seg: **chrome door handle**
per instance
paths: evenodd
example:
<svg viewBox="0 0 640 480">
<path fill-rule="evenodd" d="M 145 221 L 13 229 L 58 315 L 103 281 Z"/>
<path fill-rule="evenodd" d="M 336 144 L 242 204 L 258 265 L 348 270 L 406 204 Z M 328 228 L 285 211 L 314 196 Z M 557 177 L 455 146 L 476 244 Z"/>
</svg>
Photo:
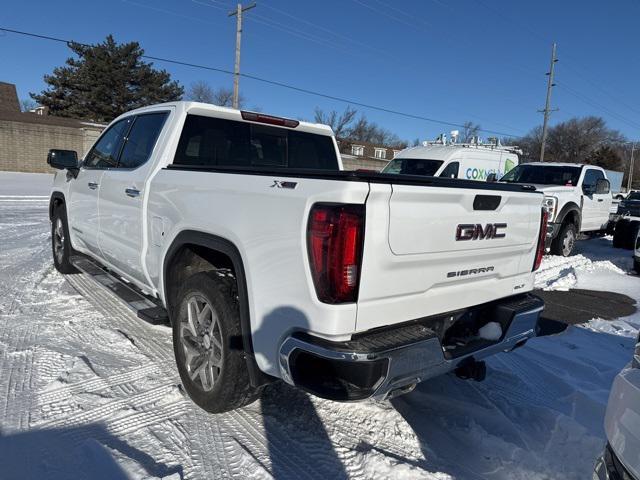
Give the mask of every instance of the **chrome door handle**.
<svg viewBox="0 0 640 480">
<path fill-rule="evenodd" d="M 132 188 L 126 188 L 125 191 L 126 195 L 133 198 L 137 197 L 140 195 L 140 191 L 136 189 Z"/>
<path fill-rule="evenodd" d="M 96 190 L 98 188 L 99 184 L 94 182 L 89 182 L 88 184 L 88 188 L 93 189 L 91 190 Z"/>
<path fill-rule="evenodd" d="M 601 199 L 596 200 L 599 202 L 603 202 L 605 200 Z"/>
</svg>

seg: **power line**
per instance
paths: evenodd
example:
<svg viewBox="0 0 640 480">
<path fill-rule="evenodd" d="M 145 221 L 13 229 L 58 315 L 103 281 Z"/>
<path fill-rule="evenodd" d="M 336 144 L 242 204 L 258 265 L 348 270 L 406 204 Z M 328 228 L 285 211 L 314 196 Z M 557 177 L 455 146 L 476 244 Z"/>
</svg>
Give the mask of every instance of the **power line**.
<svg viewBox="0 0 640 480">
<path fill-rule="evenodd" d="M 640 130 L 640 124 L 636 123 L 633 121 L 613 111 L 608 108 L 585 95 L 569 87 L 565 84 L 561 82 L 556 82 L 557 86 L 571 95 L 585 103 L 607 114 L 623 123 Z"/>
<path fill-rule="evenodd" d="M 238 74 L 244 78 L 298 92 L 339 102 L 364 108 L 407 118 L 453 127 L 464 128 L 463 124 L 441 120 L 416 114 L 409 113 L 370 104 L 316 91 L 274 80 L 267 79 L 259 76 L 245 73 Z M 233 71 L 221 68 L 144 54 L 140 57 L 150 60 L 221 73 L 229 75 L 234 75 Z M 69 45 L 73 43 L 84 46 L 92 46 L 88 44 L 30 32 L 0 27 L 0 31 L 6 32 L 29 37 L 62 43 Z M 517 134 L 481 128 L 480 127 L 479 131 L 507 137 L 515 137 L 520 136 Z"/>
<path fill-rule="evenodd" d="M 326 44 L 327 40 L 320 41 L 314 38 L 307 38 L 299 34 L 302 33 L 305 35 L 312 35 L 307 32 L 301 32 L 296 30 L 292 31 L 290 27 L 274 20 L 263 16 L 258 18 L 254 13 L 250 20 L 302 38 L 313 41 L 321 45 L 328 46 L 339 50 L 345 53 L 353 55 L 354 51 L 348 51 L 333 44 L 333 42 Z M 211 3 L 200 0 L 191 0 L 196 4 L 223 10 L 228 9 L 227 4 L 219 0 L 210 0 Z M 261 3 L 261 7 L 265 6 L 267 8 L 281 13 L 294 19 L 300 20 L 311 25 L 329 32 L 332 31 L 313 23 L 300 18 L 278 9 Z M 470 114 L 465 114 L 469 117 L 476 120 L 487 122 L 500 127 L 510 128 L 510 126 L 505 124 L 476 115 Z M 385 13 L 379 9 L 363 3 L 358 0 L 353 1 L 373 11 L 384 15 Z M 374 0 L 378 3 L 394 9 L 380 0 Z M 389 18 L 408 24 L 400 19 L 390 16 Z M 372 49 L 386 56 L 389 54 L 376 49 Z M 431 26 L 423 21 L 424 25 Z M 398 64 L 396 68 L 401 68 Z M 456 109 L 451 109 L 454 110 L 463 113 Z M 348 39 L 348 37 L 340 36 Z M 286 28 L 279 28 L 278 26 Z M 397 60 L 395 57 L 393 60 Z M 487 131 L 483 129 L 482 131 Z M 522 133 L 521 131 L 518 135 Z"/>
<path fill-rule="evenodd" d="M 572 62 L 566 62 L 566 56 L 570 60 L 574 60 L 573 58 L 565 53 L 563 53 L 563 64 L 585 81 L 610 98 L 634 113 L 640 114 L 640 110 L 633 108 L 626 102 L 611 94 L 596 82 L 582 75 L 577 68 L 571 65 Z M 477 3 L 492 11 L 510 25 L 517 23 L 513 19 L 506 15 L 501 11 L 488 4 L 483 0 L 476 0 Z M 530 36 L 540 39 L 546 42 L 549 40 L 538 31 L 532 28 L 524 22 L 518 22 L 519 26 L 530 34 Z M 613 114 L 608 109 L 609 115 L 622 117 L 621 115 Z M 578 94 L 583 96 L 588 98 L 586 95 Z M 626 123 L 629 121 L 622 120 Z"/>
<path fill-rule="evenodd" d="M 301 31 L 262 16 L 253 15 L 247 18 L 247 20 L 278 30 L 305 40 L 313 42 L 323 46 L 338 50 L 344 53 L 353 54 L 340 45 L 323 38 L 319 37 L 308 32 Z M 223 3 L 213 0 L 216 4 L 196 0 L 192 0 L 193 3 L 203 6 L 220 10 L 226 13 L 230 7 L 225 7 Z"/>
</svg>

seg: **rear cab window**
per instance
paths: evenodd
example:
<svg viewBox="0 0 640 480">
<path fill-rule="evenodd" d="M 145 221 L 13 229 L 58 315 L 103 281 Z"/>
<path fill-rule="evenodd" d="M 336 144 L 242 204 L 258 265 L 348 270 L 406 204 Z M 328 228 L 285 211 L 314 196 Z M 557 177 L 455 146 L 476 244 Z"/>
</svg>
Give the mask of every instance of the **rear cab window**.
<svg viewBox="0 0 640 480">
<path fill-rule="evenodd" d="M 329 136 L 246 122 L 189 114 L 186 119 L 181 135 L 173 163 L 175 165 L 222 167 L 253 167 L 258 169 L 287 168 L 338 171 L 338 160 L 332 137 Z"/>
</svg>

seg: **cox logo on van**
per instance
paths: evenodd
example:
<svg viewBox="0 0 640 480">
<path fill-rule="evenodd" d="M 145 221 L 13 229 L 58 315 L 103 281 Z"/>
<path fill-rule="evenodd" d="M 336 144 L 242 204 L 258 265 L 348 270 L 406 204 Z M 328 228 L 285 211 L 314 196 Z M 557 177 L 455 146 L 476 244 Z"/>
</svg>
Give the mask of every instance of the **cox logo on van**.
<svg viewBox="0 0 640 480">
<path fill-rule="evenodd" d="M 472 167 L 474 168 L 467 168 L 465 174 L 467 179 L 478 180 L 485 180 L 489 174 L 496 173 L 497 178 L 501 178 L 503 175 L 505 173 L 499 170 L 478 168 Z"/>
<path fill-rule="evenodd" d="M 505 165 L 505 171 L 472 167 L 466 169 L 465 174 L 466 178 L 468 179 L 485 181 L 490 174 L 495 173 L 497 178 L 499 179 L 505 174 L 513 168 L 514 168 L 515 164 L 512 160 L 506 158 Z"/>
</svg>

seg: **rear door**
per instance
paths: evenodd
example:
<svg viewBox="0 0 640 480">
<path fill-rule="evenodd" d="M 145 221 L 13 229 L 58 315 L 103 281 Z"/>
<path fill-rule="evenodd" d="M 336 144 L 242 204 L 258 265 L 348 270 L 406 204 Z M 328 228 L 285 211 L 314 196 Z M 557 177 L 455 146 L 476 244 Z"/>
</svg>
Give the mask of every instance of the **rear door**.
<svg viewBox="0 0 640 480">
<path fill-rule="evenodd" d="M 367 203 L 365 241 L 358 309 L 357 329 L 362 330 L 468 307 L 532 289 L 532 270 L 540 226 L 542 195 L 536 192 L 474 188 L 472 182 L 464 182 L 465 188 L 393 184 L 385 195 L 383 187 L 373 184 Z M 387 211 L 384 216 L 378 212 L 383 208 Z"/>
<path fill-rule="evenodd" d="M 126 136 L 116 168 L 107 170 L 103 175 L 100 193 L 100 225 L 99 244 L 103 255 L 107 262 L 125 274 L 142 283 L 147 283 L 142 266 L 144 223 L 144 205 L 146 181 L 154 164 L 151 157 L 169 114 L 168 110 L 141 114 L 129 119 L 131 126 Z"/>
<path fill-rule="evenodd" d="M 118 156 L 128 125 L 128 121 L 124 120 L 114 124 L 104 132 L 86 156 L 77 177 L 71 181 L 67 209 L 68 207 L 69 220 L 74 247 L 81 251 L 85 251 L 97 256 L 102 256 L 98 244 L 99 220 L 99 197 L 103 175 L 106 170 L 116 166 Z"/>
</svg>

